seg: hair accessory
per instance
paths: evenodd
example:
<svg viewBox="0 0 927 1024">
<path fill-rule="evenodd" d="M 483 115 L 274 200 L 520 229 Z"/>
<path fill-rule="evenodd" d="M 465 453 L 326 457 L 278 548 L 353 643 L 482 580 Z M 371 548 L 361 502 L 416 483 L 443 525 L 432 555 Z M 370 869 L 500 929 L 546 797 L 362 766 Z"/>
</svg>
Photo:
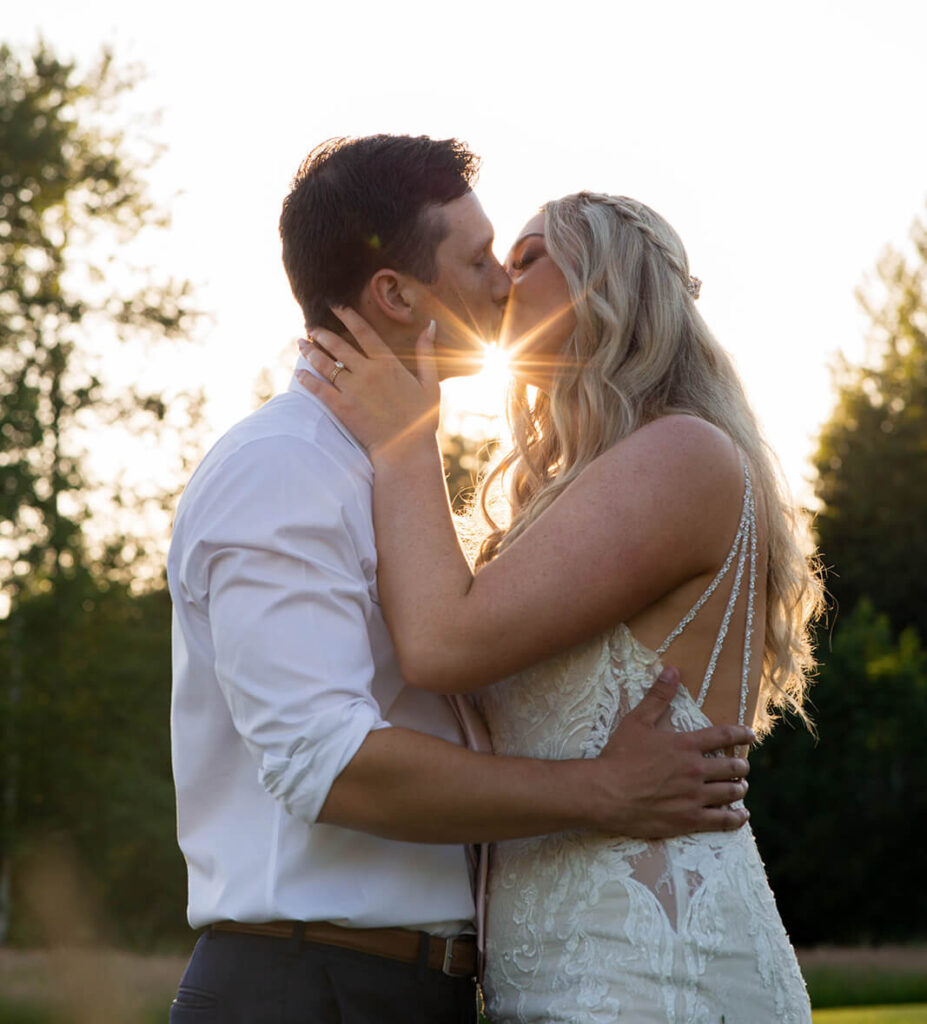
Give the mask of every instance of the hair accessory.
<svg viewBox="0 0 927 1024">
<path fill-rule="evenodd" d="M 698 299 L 699 297 L 702 283 L 701 279 L 690 275 L 686 284 L 686 289 L 693 299 Z"/>
</svg>

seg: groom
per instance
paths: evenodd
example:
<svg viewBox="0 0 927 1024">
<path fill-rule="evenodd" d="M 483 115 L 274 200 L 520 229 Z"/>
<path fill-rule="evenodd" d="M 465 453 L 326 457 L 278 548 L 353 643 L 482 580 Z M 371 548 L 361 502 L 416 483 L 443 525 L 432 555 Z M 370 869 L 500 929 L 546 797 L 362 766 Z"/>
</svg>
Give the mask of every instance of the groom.
<svg viewBox="0 0 927 1024">
<path fill-rule="evenodd" d="M 750 731 L 733 725 L 683 735 L 655 728 L 676 689 L 673 671 L 664 674 L 638 708 L 622 721 L 600 760 L 559 762 L 499 757 L 465 747 L 464 735 L 475 728 L 470 708 L 404 685 L 378 603 L 369 460 L 347 429 L 294 380 L 289 390 L 231 429 L 208 454 L 183 494 L 167 565 L 174 610 L 173 750 L 180 844 L 188 866 L 190 925 L 204 928 L 171 1009 L 171 1024 L 253 1022 L 373 1024 L 475 1021 L 472 870 L 464 844 L 582 828 L 646 837 L 742 826 L 746 814 L 726 807 L 745 793 L 746 761 L 702 754 L 750 741 Z M 472 191 L 478 159 L 456 140 L 378 136 L 327 143 L 310 154 L 295 179 L 281 216 L 284 264 L 307 325 L 331 325 L 330 304 L 352 304 L 403 359 L 412 359 L 415 338 L 431 318 L 439 324 L 437 343 L 445 377 L 478 369 L 476 337 L 495 335 L 508 293 L 508 279 L 492 253 L 493 230 Z"/>
</svg>

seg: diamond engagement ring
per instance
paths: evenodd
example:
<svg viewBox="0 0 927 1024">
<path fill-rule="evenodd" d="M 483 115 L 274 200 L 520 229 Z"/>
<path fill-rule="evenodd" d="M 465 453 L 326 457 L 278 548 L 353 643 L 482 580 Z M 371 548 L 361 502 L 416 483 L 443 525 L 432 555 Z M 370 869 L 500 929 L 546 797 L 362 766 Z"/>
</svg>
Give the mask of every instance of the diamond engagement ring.
<svg viewBox="0 0 927 1024">
<path fill-rule="evenodd" d="M 331 372 L 328 376 L 330 383 L 334 385 L 336 378 L 341 371 L 345 369 L 345 364 L 340 360 L 335 362 L 334 366 Z"/>
</svg>

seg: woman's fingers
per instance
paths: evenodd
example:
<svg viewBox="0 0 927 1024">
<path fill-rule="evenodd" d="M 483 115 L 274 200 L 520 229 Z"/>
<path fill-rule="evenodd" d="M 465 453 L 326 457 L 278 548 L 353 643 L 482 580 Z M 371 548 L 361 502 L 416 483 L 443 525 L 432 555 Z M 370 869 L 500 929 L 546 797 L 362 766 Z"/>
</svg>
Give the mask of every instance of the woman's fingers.
<svg viewBox="0 0 927 1024">
<path fill-rule="evenodd" d="M 366 320 L 349 307 L 332 306 L 331 311 L 348 329 L 365 353 L 369 356 L 391 355 L 392 352 Z"/>
<path fill-rule="evenodd" d="M 328 385 L 324 381 L 305 370 L 299 368 L 296 372 L 296 376 L 302 386 L 311 394 L 317 398 L 331 409 L 332 400 L 338 398 L 340 394 L 336 389 Z"/>
<path fill-rule="evenodd" d="M 300 350 L 309 363 L 326 379 L 331 386 L 338 387 L 338 379 L 341 374 L 351 372 L 345 363 L 330 356 L 317 345 L 300 340 L 299 345 Z"/>
<path fill-rule="evenodd" d="M 339 335 L 322 327 L 313 327 L 309 333 L 309 339 L 335 359 L 343 362 L 345 366 L 356 369 L 358 362 L 365 357 L 365 353 L 361 352 Z"/>
<path fill-rule="evenodd" d="M 434 344 L 436 333 L 436 322 L 432 319 L 429 324 L 418 338 L 416 345 L 416 356 L 419 381 L 427 391 L 439 391 L 440 387 L 437 366 L 434 354 Z"/>
</svg>

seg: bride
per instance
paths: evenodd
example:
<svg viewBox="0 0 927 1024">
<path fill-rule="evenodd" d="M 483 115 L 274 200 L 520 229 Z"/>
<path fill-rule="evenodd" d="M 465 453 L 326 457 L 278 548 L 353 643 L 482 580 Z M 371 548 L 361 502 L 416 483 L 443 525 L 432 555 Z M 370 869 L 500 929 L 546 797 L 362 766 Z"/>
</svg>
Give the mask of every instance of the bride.
<svg viewBox="0 0 927 1024">
<path fill-rule="evenodd" d="M 481 503 L 487 525 L 474 570 L 458 545 L 435 437 L 439 392 L 430 356 L 434 322 L 419 341 L 419 377 L 407 372 L 368 325 L 352 310 L 337 311 L 361 351 L 325 329 L 314 330 L 309 360 L 327 381 L 305 373 L 300 378 L 367 446 L 375 468 L 374 501 L 381 600 L 409 684 L 448 693 L 477 692 L 497 753 L 546 758 L 596 757 L 623 716 L 639 701 L 669 653 L 684 679 L 666 727 L 686 731 L 733 719 L 767 733 L 780 707 L 800 713 L 811 659 L 806 627 L 820 600 L 819 584 L 802 549 L 798 517 L 782 495 L 771 460 L 735 372 L 694 306 L 699 289 L 678 236 L 659 215 L 630 198 L 583 192 L 550 202 L 525 226 L 506 259 L 512 283 L 504 328 L 515 378 L 509 411 L 514 447 L 482 484 Z M 486 977 L 487 1011 L 494 1024 L 506 1022 L 778 1022 L 810 1022 L 809 1000 L 749 827 L 649 842 L 580 832 L 497 843 L 490 872 Z M 507 516 L 497 512 L 503 492 Z"/>
</svg>

